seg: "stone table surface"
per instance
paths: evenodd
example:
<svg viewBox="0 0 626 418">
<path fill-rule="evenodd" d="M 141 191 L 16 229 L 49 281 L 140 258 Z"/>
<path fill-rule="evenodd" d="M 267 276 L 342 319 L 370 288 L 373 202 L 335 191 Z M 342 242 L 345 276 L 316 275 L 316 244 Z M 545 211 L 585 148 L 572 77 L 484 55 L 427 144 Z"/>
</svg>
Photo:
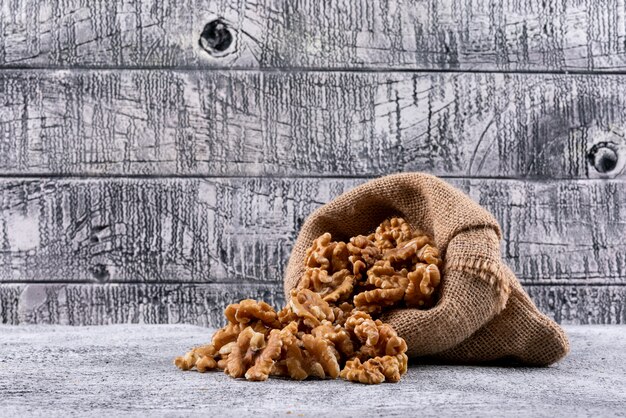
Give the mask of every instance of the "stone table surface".
<svg viewBox="0 0 626 418">
<path fill-rule="evenodd" d="M 93 327 L 32 326 L 0 326 L 0 416 L 182 416 L 447 416 L 451 415 L 490 416 L 618 416 L 626 414 L 626 327 L 617 325 L 593 326 L 565 326 L 572 348 L 570 355 L 558 364 L 545 368 L 412 364 L 400 383 L 367 386 L 339 380 L 295 382 L 281 379 L 259 382 L 232 379 L 220 372 L 200 373 L 178 371 L 171 360 L 194 345 L 208 342 L 212 330 L 188 325 L 120 325 Z"/>
</svg>

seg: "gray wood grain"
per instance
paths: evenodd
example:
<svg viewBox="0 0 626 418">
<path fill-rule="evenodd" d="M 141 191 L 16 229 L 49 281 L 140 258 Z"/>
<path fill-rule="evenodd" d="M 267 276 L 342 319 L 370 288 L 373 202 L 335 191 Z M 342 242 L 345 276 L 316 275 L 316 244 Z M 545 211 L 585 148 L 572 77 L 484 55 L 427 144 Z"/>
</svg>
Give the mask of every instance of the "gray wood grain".
<svg viewBox="0 0 626 418">
<path fill-rule="evenodd" d="M 283 307 L 283 295 L 279 284 L 199 284 L 176 284 L 109 284 L 105 285 L 89 284 L 0 284 L 0 323 L 19 324 L 25 323 L 34 324 L 101 325 L 125 323 L 188 323 L 205 326 L 222 326 L 225 322 L 223 311 L 227 305 L 246 298 L 263 300 L 276 307 Z"/>
<path fill-rule="evenodd" d="M 229 304 L 247 298 L 262 299 L 276 307 L 282 307 L 284 302 L 281 284 L 241 284 L 0 284 L 0 323 L 23 324 L 102 325 L 128 323 L 164 324 L 184 323 L 215 327 L 224 325 L 223 309 Z M 553 286 L 525 285 L 524 287 L 540 310 L 558 322 L 568 324 L 626 324 L 626 286 L 585 286 L 569 285 Z"/>
<path fill-rule="evenodd" d="M 543 286 L 525 285 L 524 287 L 540 310 L 561 324 L 626 324 L 626 286 Z"/>
<path fill-rule="evenodd" d="M 623 349 L 626 344 L 626 327 L 606 326 L 564 326 L 571 341 L 571 354 L 551 367 L 491 367 L 412 363 L 399 383 L 368 386 L 337 380 L 318 380 L 296 381 L 274 378 L 262 383 L 233 379 L 222 372 L 181 372 L 172 363 L 172 359 L 194 346 L 207 342 L 214 330 L 186 325 L 116 325 L 101 327 L 29 326 L 0 326 L 0 407 L 4 417 L 131 416 L 135 417 L 212 416 L 239 418 L 243 416 L 282 417 L 349 417 L 414 416 L 417 410 L 422 417 L 461 416 L 499 417 L 505 416 L 558 417 L 588 416 L 607 417 L 620 416 L 626 405 L 626 354 Z"/>
<path fill-rule="evenodd" d="M 173 175 L 180 176 L 251 175 L 312 176 L 373 176 L 397 171 L 422 170 L 443 176 L 530 178 L 591 178 L 624 176 L 626 161 L 626 76 L 472 74 L 301 72 L 296 73 L 168 71 L 2 71 L 0 77 L 0 175 Z M 589 160 L 590 152 L 600 146 L 612 147 L 617 154 L 617 165 L 606 173 L 599 173 Z"/>
<path fill-rule="evenodd" d="M 146 67 L 178 66 L 191 67 L 234 66 L 248 68 L 292 68 L 296 67 L 469 69 L 492 70 L 623 70 L 626 62 L 625 27 L 626 10 L 623 0 L 569 1 L 565 0 L 512 2 L 449 0 L 390 0 L 327 2 L 315 0 L 249 0 L 237 2 L 222 0 L 148 0 L 87 2 L 76 0 L 25 0 L 3 2 L 0 19 L 0 66 L 80 67 Z M 218 16 L 224 17 L 234 37 L 233 45 L 222 53 L 212 56 L 200 48 L 198 40 L 204 25 Z"/>
<path fill-rule="evenodd" d="M 164 179 L 29 179 L 0 179 L 0 280 L 18 282 L 209 282 L 280 282 L 291 248 L 304 219 L 316 208 L 366 179 L 280 179 L 258 178 Z M 493 213 L 501 223 L 504 237 L 502 244 L 503 257 L 525 284 L 626 284 L 626 211 L 626 184 L 620 180 L 601 181 L 597 180 L 545 182 L 478 179 L 449 179 L 450 183 L 467 192 L 471 198 Z"/>
</svg>

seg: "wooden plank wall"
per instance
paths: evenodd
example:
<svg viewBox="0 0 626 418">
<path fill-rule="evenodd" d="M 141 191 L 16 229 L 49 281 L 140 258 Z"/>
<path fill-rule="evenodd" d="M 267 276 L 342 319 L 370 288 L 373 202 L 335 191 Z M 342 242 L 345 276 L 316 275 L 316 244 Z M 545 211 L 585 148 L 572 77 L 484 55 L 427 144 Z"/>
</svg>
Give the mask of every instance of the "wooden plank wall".
<svg viewBox="0 0 626 418">
<path fill-rule="evenodd" d="M 626 5 L 623 0 L 587 1 L 344 0 L 335 2 L 296 0 L 223 1 L 217 0 L 13 0 L 0 5 L 0 322 L 9 323 L 109 324 L 122 322 L 220 324 L 223 306 L 243 297 L 262 298 L 276 305 L 282 304 L 281 278 L 292 245 L 306 216 L 325 202 L 372 177 L 402 171 L 426 171 L 441 176 L 495 214 L 503 228 L 502 254 L 540 309 L 562 323 L 626 323 L 626 72 Z"/>
</svg>

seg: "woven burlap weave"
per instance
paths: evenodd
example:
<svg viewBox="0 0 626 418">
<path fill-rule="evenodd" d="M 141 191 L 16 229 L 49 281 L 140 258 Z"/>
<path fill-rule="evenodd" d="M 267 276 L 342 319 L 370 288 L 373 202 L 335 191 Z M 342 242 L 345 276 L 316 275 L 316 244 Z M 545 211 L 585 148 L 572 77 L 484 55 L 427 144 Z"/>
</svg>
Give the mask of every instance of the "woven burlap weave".
<svg viewBox="0 0 626 418">
<path fill-rule="evenodd" d="M 512 359 L 530 365 L 547 365 L 557 361 L 566 355 L 569 349 L 568 340 L 560 327 L 538 310 L 522 288 L 514 274 L 503 262 L 500 255 L 501 230 L 494 217 L 463 193 L 436 177 L 421 173 L 404 173 L 375 179 L 353 189 L 319 208 L 307 218 L 294 245 L 285 276 L 284 287 L 286 294 L 297 284 L 304 271 L 304 259 L 306 251 L 314 239 L 325 232 L 330 232 L 335 240 L 347 240 L 353 236 L 370 233 L 385 219 L 395 216 L 403 217 L 416 229 L 421 230 L 433 237 L 444 258 L 444 268 L 438 304 L 430 310 L 400 309 L 386 313 L 382 319 L 392 325 L 408 344 L 408 353 L 410 357 L 427 356 L 451 362 L 474 363 L 504 359 Z"/>
</svg>

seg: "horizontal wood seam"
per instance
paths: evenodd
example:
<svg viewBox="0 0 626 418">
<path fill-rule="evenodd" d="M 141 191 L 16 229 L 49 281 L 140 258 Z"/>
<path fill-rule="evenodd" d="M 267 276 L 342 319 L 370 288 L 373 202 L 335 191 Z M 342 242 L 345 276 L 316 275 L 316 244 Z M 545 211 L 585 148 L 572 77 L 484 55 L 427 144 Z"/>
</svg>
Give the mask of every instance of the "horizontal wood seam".
<svg viewBox="0 0 626 418">
<path fill-rule="evenodd" d="M 349 175 L 327 174 L 300 174 L 234 175 L 216 173 L 198 174 L 183 174 L 169 173 L 159 174 L 113 173 L 109 174 L 97 173 L 84 174 L 70 173 L 0 173 L 0 179 L 14 180 L 53 179 L 83 180 L 100 179 L 140 179 L 153 180 L 164 179 L 240 179 L 244 180 L 265 179 L 287 180 L 292 179 L 311 179 L 340 180 L 344 179 L 363 180 L 373 179 L 392 174 L 407 172 L 419 171 L 421 170 L 409 170 L 400 172 L 392 172 L 376 175 Z M 595 182 L 599 183 L 616 182 L 623 183 L 625 179 L 617 178 L 596 178 L 592 177 L 586 178 L 556 177 L 516 176 L 456 175 L 436 174 L 438 178 L 454 180 L 483 180 L 506 181 L 521 181 L 540 184 L 550 183 L 559 181 L 576 183 L 577 182 Z"/>
<path fill-rule="evenodd" d="M 0 285 L 36 285 L 34 284 L 59 286 L 70 285 L 169 285 L 174 285 L 213 286 L 232 286 L 234 287 L 243 285 L 264 287 L 269 286 L 278 286 L 282 285 L 282 281 L 247 281 L 235 282 L 219 281 L 213 282 L 191 281 L 181 282 L 183 281 L 132 281 L 128 280 L 105 282 L 78 280 L 69 282 L 65 282 L 46 280 L 22 281 L 6 281 L 0 280 Z M 560 286 L 575 287 L 619 287 L 626 286 L 626 282 L 591 282 L 575 281 L 559 282 L 555 281 L 541 282 L 529 282 L 525 280 L 519 280 L 523 286 L 542 287 L 556 287 Z"/>
<path fill-rule="evenodd" d="M 343 67 L 260 67 L 255 68 L 238 66 L 176 66 L 94 66 L 42 66 L 38 65 L 28 66 L 0 65 L 0 71 L 50 71 L 112 71 L 116 70 L 127 71 L 169 71 L 192 72 L 198 71 L 207 72 L 229 72 L 252 73 L 258 72 L 271 73 L 380 73 L 384 74 L 403 73 L 438 73 L 467 74 L 519 74 L 540 75 L 544 74 L 553 75 L 626 75 L 626 69 L 622 70 L 550 70 L 546 69 L 536 70 L 471 69 L 433 68 L 387 67 L 361 67 L 357 68 Z"/>
</svg>

